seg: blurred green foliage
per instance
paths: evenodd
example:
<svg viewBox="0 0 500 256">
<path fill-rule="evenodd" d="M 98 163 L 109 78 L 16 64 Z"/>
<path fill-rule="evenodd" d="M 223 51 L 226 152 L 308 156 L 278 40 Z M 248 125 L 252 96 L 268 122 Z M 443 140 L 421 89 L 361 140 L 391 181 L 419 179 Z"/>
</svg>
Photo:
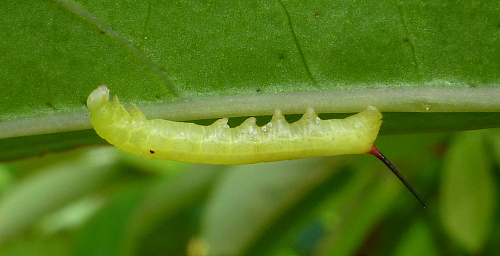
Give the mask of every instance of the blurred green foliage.
<svg viewBox="0 0 500 256">
<path fill-rule="evenodd" d="M 369 155 L 319 158 L 237 166 L 215 166 L 142 159 L 119 151 L 111 147 L 96 147 L 38 157 L 0 165 L 1 198 L 0 203 L 0 250 L 2 255 L 275 255 L 495 255 L 498 249 L 497 232 L 500 228 L 498 201 L 500 129 L 453 133 L 380 136 L 377 145 L 395 164 L 428 203 L 429 209 L 424 209 L 382 163 Z"/>
</svg>

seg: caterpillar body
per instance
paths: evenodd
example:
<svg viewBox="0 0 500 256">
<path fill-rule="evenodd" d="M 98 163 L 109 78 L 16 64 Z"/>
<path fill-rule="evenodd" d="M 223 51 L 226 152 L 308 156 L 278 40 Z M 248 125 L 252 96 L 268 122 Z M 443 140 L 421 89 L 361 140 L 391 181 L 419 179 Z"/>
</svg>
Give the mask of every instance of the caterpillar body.
<svg viewBox="0 0 500 256">
<path fill-rule="evenodd" d="M 103 84 L 90 94 L 87 101 L 87 105 L 90 110 L 90 120 L 97 134 L 123 151 L 139 156 L 151 159 L 157 158 L 196 163 L 215 164 L 246 164 L 286 160 L 302 158 L 350 154 L 372 154 L 382 160 L 398 177 L 423 204 L 422 201 L 408 183 L 381 153 L 375 148 L 374 143 L 380 129 L 382 114 L 374 107 L 370 107 L 359 113 L 344 119 L 321 120 L 310 107 L 300 120 L 291 124 L 286 121 L 281 111 L 277 109 L 269 123 L 261 127 L 257 126 L 255 117 L 249 118 L 238 127 L 230 128 L 227 124 L 228 118 L 220 119 L 208 126 L 158 119 L 148 120 L 142 112 L 135 106 L 130 107 L 128 112 L 120 103 L 116 95 L 113 102 L 109 102 L 109 89 Z"/>
<path fill-rule="evenodd" d="M 270 122 L 262 127 L 256 126 L 256 118 L 250 117 L 239 126 L 231 129 L 227 124 L 228 118 L 220 119 L 208 126 L 159 119 L 147 120 L 145 116 L 137 107 L 133 106 L 127 111 L 119 102 L 116 95 L 112 104 L 109 100 L 109 89 L 102 85 L 89 96 L 87 104 L 91 111 L 91 122 L 98 135 L 122 150 L 138 156 L 208 164 L 244 164 L 323 156 L 350 154 L 363 154 L 369 152 L 377 136 L 381 123 L 381 114 L 375 107 L 369 107 L 364 111 L 353 116 L 343 119 L 321 120 L 310 107 L 299 121 L 289 124 L 285 119 L 280 110 L 276 110 Z"/>
</svg>

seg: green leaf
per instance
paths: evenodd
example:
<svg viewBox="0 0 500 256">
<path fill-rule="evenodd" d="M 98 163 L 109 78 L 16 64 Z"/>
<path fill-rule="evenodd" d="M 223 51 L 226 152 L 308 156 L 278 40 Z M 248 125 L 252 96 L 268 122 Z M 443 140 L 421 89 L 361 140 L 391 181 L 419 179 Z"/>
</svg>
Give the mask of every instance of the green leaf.
<svg viewBox="0 0 500 256">
<path fill-rule="evenodd" d="M 106 207 L 102 210 L 83 228 L 76 241 L 74 248 L 74 255 L 79 256 L 104 255 L 121 255 L 121 251 L 123 244 L 123 239 L 128 227 L 128 221 L 133 214 L 144 192 L 142 189 L 134 186 L 129 186 L 126 190 L 122 191 L 116 195 Z M 89 245 L 93 245 L 91 248 Z"/>
<path fill-rule="evenodd" d="M 83 154 L 75 156 L 66 156 L 68 161 L 64 158 L 59 158 L 61 161 L 55 164 L 40 168 L 35 175 L 5 190 L 0 201 L 0 240 L 0 244 L 12 238 L 17 234 L 32 225 L 42 217 L 87 194 L 101 187 L 108 181 L 117 175 L 117 168 L 111 165 L 115 159 L 114 155 L 103 153 L 107 151 L 101 150 L 86 151 Z"/>
<path fill-rule="evenodd" d="M 24 157 L 35 155 L 42 155 L 47 152 L 59 151 L 71 148 L 75 148 L 83 145 L 104 144 L 107 142 L 96 135 L 95 131 L 91 130 L 81 130 L 83 131 L 68 132 L 38 135 L 19 137 L 9 138 L 1 140 L 0 147 L 0 162 L 18 159 Z"/>
<path fill-rule="evenodd" d="M 496 163 L 496 166 L 500 166 L 500 129 L 490 129 L 486 135 L 487 136 L 486 138 L 488 142 L 489 142 L 492 149 L 492 156 Z"/>
<path fill-rule="evenodd" d="M 439 255 L 438 250 L 436 246 L 436 241 L 439 243 L 435 238 L 428 224 L 420 220 L 417 220 L 406 233 L 401 240 L 398 245 L 394 254 L 396 256 L 417 256 L 422 255 L 435 256 Z"/>
<path fill-rule="evenodd" d="M 330 220 L 331 224 L 329 235 L 322 239 L 321 246 L 316 249 L 316 255 L 341 255 L 346 256 L 356 254 L 362 245 L 363 241 L 370 235 L 370 230 L 374 229 L 379 222 L 388 214 L 396 202 L 396 199 L 402 194 L 398 191 L 405 191 L 401 183 L 391 174 L 380 175 L 380 173 L 373 172 L 373 165 L 363 163 L 357 173 L 355 178 L 349 181 L 353 184 L 348 184 L 346 191 L 339 193 L 334 210 L 338 216 L 335 220 Z"/>
<path fill-rule="evenodd" d="M 199 217 L 198 208 L 205 201 L 209 190 L 216 179 L 224 173 L 224 166 L 193 164 L 186 164 L 181 173 L 174 179 L 161 179 L 149 186 L 144 195 L 141 201 L 137 206 L 132 216 L 127 222 L 128 227 L 121 245 L 122 255 L 151 255 L 150 251 L 158 251 L 163 248 L 164 253 L 177 254 L 173 252 L 178 250 L 178 254 L 184 254 L 188 246 L 185 240 L 194 237 L 196 228 L 192 228 L 193 217 Z M 150 247 L 146 245 L 152 240 L 156 241 L 159 245 Z M 185 222 L 190 222 L 188 227 Z"/>
<path fill-rule="evenodd" d="M 281 237 L 300 217 L 314 210 L 315 202 L 317 202 L 334 188 L 325 185 L 343 162 L 327 162 L 328 158 L 317 158 L 315 159 L 308 159 L 259 164 L 235 166 L 229 171 L 214 190 L 207 204 L 205 213 L 202 220 L 202 237 L 207 241 L 210 255 L 261 255 L 269 252 L 279 244 L 275 237 Z M 338 160 L 342 158 L 334 158 Z"/>
<path fill-rule="evenodd" d="M 471 254 L 475 254 L 479 252 L 488 238 L 491 228 L 497 197 L 495 190 L 496 185 L 491 166 L 491 162 L 486 151 L 485 146 L 483 132 L 478 131 L 460 133 L 454 138 L 446 155 L 445 164 L 443 168 L 440 198 L 440 215 L 445 229 L 448 234 L 459 243 Z"/>
<path fill-rule="evenodd" d="M 467 118 L 477 118 L 464 124 L 462 116 L 449 115 L 449 121 L 436 125 L 446 114 L 406 120 L 406 115 L 387 116 L 385 126 L 389 131 L 408 132 L 397 125 L 404 122 L 415 131 L 466 129 L 499 126 L 498 120 L 500 87 L 500 34 L 498 28 L 499 1 L 490 1 L 486 3 L 435 1 L 400 1 L 384 2 L 369 0 L 340 2 L 327 0 L 301 1 L 296 0 L 266 1 L 168 1 L 130 2 L 85 0 L 75 1 L 6 1 L 0 11 L 2 30 L 0 75 L 2 94 L 0 102 L 0 138 L 90 129 L 85 103 L 87 95 L 100 84 L 107 84 L 127 105 L 138 104 L 151 117 L 160 117 L 175 120 L 195 120 L 225 117 L 270 115 L 278 107 L 288 114 L 302 114 L 307 107 L 313 107 L 320 113 L 357 113 L 368 105 L 373 105 L 385 112 L 468 112 Z M 484 112 L 480 119 L 477 112 Z"/>
<path fill-rule="evenodd" d="M 45 238 L 34 238 L 36 239 L 30 237 L 16 240 L 15 242 L 2 247 L 2 256 L 17 256 L 21 255 L 26 256 L 64 256 L 71 255 L 71 250 L 69 244 L 69 239 L 66 237 L 60 236 L 62 237 L 54 237 L 49 239 Z"/>
</svg>

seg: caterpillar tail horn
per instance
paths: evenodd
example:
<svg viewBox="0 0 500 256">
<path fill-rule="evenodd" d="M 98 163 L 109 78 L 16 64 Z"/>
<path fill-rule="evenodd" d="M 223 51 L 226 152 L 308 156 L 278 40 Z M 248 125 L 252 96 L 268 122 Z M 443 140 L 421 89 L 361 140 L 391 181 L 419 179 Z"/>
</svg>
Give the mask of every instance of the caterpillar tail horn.
<svg viewBox="0 0 500 256">
<path fill-rule="evenodd" d="M 398 178 L 406 187 L 413 195 L 423 206 L 424 208 L 428 208 L 426 204 L 421 198 L 418 194 L 409 183 L 402 175 L 392 163 L 376 148 L 375 144 L 374 143 L 371 150 L 367 153 L 376 157 L 382 161 Z"/>
</svg>

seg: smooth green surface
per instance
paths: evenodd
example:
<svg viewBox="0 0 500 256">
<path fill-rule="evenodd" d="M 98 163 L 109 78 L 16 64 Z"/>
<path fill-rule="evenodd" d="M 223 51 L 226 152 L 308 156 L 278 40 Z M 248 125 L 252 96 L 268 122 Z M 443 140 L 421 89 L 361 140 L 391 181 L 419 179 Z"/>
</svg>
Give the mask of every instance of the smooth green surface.
<svg viewBox="0 0 500 256">
<path fill-rule="evenodd" d="M 498 199 L 498 196 L 495 190 L 497 184 L 493 176 L 490 159 L 485 151 L 485 133 L 476 131 L 467 133 L 458 134 L 452 142 L 446 157 L 442 177 L 442 192 L 440 200 L 440 214 L 445 228 L 451 237 L 459 241 L 470 254 L 476 254 L 487 240 L 491 227 L 490 223 L 493 219 L 495 210 L 494 206 Z"/>
<path fill-rule="evenodd" d="M 40 156 L 46 153 L 60 151 L 74 148 L 83 147 L 94 144 L 105 144 L 106 142 L 101 138 L 97 136 L 93 130 L 82 130 L 84 131 L 66 132 L 62 133 L 46 134 L 30 136 L 18 137 L 3 139 L 0 145 L 0 161 L 10 161 L 20 159 L 24 157 L 36 155 Z"/>
<path fill-rule="evenodd" d="M 229 117 L 270 115 L 278 107 L 286 114 L 301 114 L 310 106 L 320 113 L 355 113 L 372 105 L 384 112 L 444 112 L 438 117 L 409 118 L 405 115 L 387 116 L 386 129 L 392 133 L 473 129 L 499 126 L 497 114 L 500 110 L 500 37 L 497 15 L 500 10 L 500 3 L 495 1 L 485 3 L 438 1 L 301 1 L 296 0 L 256 1 L 163 1 L 131 2 L 86 0 L 76 1 L 4 1 L 0 13 L 1 34 L 0 55 L 0 139 L 81 130 L 91 128 L 85 103 L 87 95 L 100 84 L 106 84 L 127 105 L 138 104 L 148 116 L 184 121 Z M 11 153 L 9 159 L 42 152 L 26 150 L 37 146 L 23 141 L 19 153 Z M 469 117 L 463 118 L 448 112 L 471 112 Z M 46 151 L 61 149 L 47 140 Z M 83 144 L 93 143 L 96 138 L 88 138 Z M 411 130 L 399 126 L 405 122 Z M 71 146 L 76 144 L 69 140 L 65 144 Z"/>
</svg>

